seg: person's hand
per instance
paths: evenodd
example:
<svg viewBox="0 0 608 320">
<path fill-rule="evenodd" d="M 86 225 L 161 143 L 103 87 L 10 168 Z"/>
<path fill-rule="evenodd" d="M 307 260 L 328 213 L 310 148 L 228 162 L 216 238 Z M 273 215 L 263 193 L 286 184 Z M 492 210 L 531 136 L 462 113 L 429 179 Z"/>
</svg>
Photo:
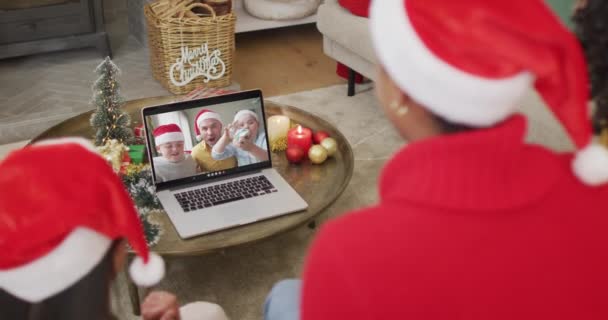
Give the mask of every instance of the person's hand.
<svg viewBox="0 0 608 320">
<path fill-rule="evenodd" d="M 225 127 L 223 131 L 223 135 L 222 137 L 226 140 L 224 141 L 228 142 L 228 143 L 232 141 L 231 133 L 230 132 L 233 128 L 234 127 L 234 123 L 232 123 L 226 126 Z"/>
<path fill-rule="evenodd" d="M 141 306 L 142 320 L 180 320 L 179 309 L 179 304 L 176 296 L 168 292 L 162 291 L 153 291 L 145 298 Z"/>
<path fill-rule="evenodd" d="M 254 145 L 252 141 L 249 136 L 242 136 L 237 143 L 237 146 L 241 149 L 245 151 L 250 151 L 253 147 Z"/>
</svg>

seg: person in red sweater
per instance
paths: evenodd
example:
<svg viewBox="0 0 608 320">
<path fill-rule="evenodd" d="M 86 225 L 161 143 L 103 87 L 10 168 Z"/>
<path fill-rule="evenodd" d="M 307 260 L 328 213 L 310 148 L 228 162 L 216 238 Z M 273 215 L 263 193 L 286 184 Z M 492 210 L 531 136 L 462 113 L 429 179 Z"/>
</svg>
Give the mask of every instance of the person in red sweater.
<svg viewBox="0 0 608 320">
<path fill-rule="evenodd" d="M 376 85 L 378 99 L 389 120 L 410 144 L 398 151 L 386 165 L 380 179 L 380 202 L 375 206 L 349 213 L 324 225 L 312 245 L 306 261 L 300 300 L 299 281 L 281 282 L 273 288 L 265 308 L 267 319 L 333 320 L 340 319 L 608 319 L 608 149 L 592 143 L 591 126 L 587 107 L 589 85 L 582 49 L 573 35 L 564 27 L 541 0 L 486 1 L 482 0 L 377 0 L 372 3 L 370 28 L 380 67 Z M 525 142 L 526 118 L 517 114 L 517 100 L 533 85 L 569 134 L 577 150 L 572 153 L 559 153 Z"/>
</svg>

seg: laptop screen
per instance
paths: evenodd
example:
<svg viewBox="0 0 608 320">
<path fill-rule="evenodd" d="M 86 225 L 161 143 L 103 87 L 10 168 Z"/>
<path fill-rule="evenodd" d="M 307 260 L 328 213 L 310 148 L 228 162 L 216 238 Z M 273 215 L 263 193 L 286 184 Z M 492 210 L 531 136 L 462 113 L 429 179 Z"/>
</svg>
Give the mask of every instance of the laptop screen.
<svg viewBox="0 0 608 320">
<path fill-rule="evenodd" d="M 271 166 L 266 135 L 265 118 L 261 94 L 254 94 L 260 91 L 252 91 L 223 96 L 184 102 L 156 108 L 150 111 L 144 111 L 146 130 L 150 161 L 156 184 L 164 184 L 168 182 L 187 182 L 219 177 L 245 171 Z"/>
</svg>

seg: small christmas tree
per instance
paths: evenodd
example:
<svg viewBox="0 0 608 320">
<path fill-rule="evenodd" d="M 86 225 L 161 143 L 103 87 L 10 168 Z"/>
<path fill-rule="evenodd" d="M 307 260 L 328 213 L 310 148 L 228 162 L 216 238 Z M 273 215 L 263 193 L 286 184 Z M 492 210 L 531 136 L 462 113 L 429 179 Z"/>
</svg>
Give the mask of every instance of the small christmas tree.
<svg viewBox="0 0 608 320">
<path fill-rule="evenodd" d="M 130 122 L 130 116 L 121 109 L 124 100 L 119 94 L 119 85 L 116 78 L 120 71 L 110 58 L 106 57 L 102 63 L 97 67 L 95 71 L 99 76 L 93 87 L 94 94 L 92 102 L 96 108 L 90 120 L 92 127 L 96 130 L 95 141 L 96 145 L 101 146 L 106 144 L 109 140 L 114 139 L 123 144 L 130 144 L 134 139 L 133 131 L 129 128 Z"/>
<path fill-rule="evenodd" d="M 162 206 L 155 192 L 155 187 L 152 180 L 151 170 L 149 165 L 138 164 L 140 165 L 129 165 L 121 176 L 123 184 L 129 193 L 135 204 L 142 224 L 147 244 L 151 247 L 158 242 L 164 231 L 161 225 L 154 220 L 152 216 L 156 213 L 162 213 Z"/>
</svg>

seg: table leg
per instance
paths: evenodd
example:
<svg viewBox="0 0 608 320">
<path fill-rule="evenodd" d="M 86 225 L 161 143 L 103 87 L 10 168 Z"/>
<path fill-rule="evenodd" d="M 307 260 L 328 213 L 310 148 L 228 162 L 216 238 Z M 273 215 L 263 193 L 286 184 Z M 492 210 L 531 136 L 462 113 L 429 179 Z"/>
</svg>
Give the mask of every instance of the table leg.
<svg viewBox="0 0 608 320">
<path fill-rule="evenodd" d="M 140 300 L 138 288 L 130 278 L 127 274 L 127 283 L 129 294 L 130 299 L 132 307 L 133 314 L 137 316 L 141 315 L 140 304 Z"/>
<path fill-rule="evenodd" d="M 355 85 L 356 73 L 353 69 L 349 68 L 348 69 L 348 82 L 347 95 L 350 97 L 355 95 Z"/>
<path fill-rule="evenodd" d="M 141 316 L 141 297 L 146 297 L 150 292 L 151 288 L 142 288 L 142 294 L 140 297 L 140 290 L 136 284 L 131 279 L 127 272 L 126 276 L 127 278 L 127 283 L 128 291 L 132 307 L 133 314 L 137 316 Z M 129 254 L 129 260 L 128 264 L 129 266 L 134 258 L 133 254 Z M 165 267 L 168 268 L 168 262 L 165 258 Z"/>
<path fill-rule="evenodd" d="M 316 229 L 316 222 L 315 220 L 311 220 L 308 225 L 309 230 L 310 229 L 314 229 L 312 230 Z"/>
</svg>

